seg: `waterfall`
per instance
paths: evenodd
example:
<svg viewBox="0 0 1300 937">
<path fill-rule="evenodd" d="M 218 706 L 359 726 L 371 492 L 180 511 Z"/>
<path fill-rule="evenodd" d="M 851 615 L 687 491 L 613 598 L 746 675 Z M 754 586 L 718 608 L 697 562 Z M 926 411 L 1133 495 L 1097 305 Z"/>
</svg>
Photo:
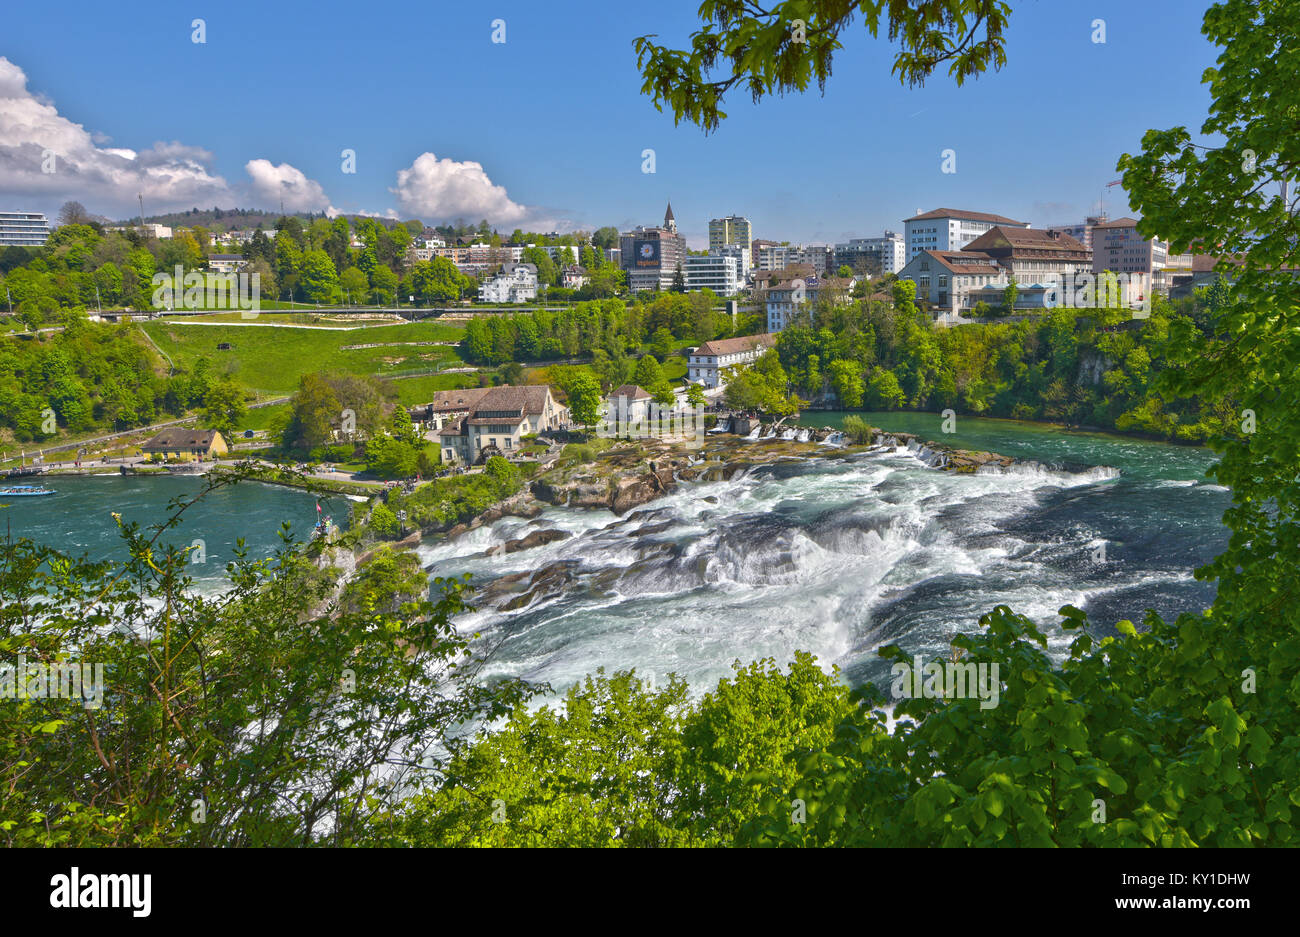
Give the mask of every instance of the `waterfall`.
<svg viewBox="0 0 1300 937">
<path fill-rule="evenodd" d="M 810 432 L 806 427 L 798 432 L 795 438 L 797 442 L 807 442 L 810 437 Z"/>
<path fill-rule="evenodd" d="M 781 432 L 781 439 L 786 440 L 793 440 L 796 436 L 796 431 L 792 428 L 787 428 Z"/>
<path fill-rule="evenodd" d="M 762 428 L 761 424 L 755 424 L 754 428 L 743 438 L 751 440 L 755 440 L 759 438 L 761 429 Z"/>
</svg>

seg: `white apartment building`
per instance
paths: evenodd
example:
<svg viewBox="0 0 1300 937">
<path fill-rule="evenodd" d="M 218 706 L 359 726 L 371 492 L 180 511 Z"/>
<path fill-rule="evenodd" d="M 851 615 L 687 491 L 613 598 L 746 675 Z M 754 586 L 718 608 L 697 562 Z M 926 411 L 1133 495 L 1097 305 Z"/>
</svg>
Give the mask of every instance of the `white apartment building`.
<svg viewBox="0 0 1300 937">
<path fill-rule="evenodd" d="M 683 266 L 683 275 L 686 290 L 693 291 L 707 288 L 721 296 L 732 296 L 741 290 L 744 284 L 744 275 L 741 271 L 741 263 L 738 257 L 733 254 L 711 254 L 705 255 L 688 255 Z"/>
<path fill-rule="evenodd" d="M 0 212 L 0 246 L 41 246 L 48 240 L 50 232 L 48 221 L 44 213 L 15 211 L 13 212 Z"/>
<path fill-rule="evenodd" d="M 478 296 L 480 302 L 513 303 L 520 303 L 536 298 L 538 286 L 536 265 L 527 262 L 508 266 L 505 271 L 479 285 Z"/>
<path fill-rule="evenodd" d="M 761 334 L 708 342 L 692 350 L 688 358 L 688 379 L 692 382 L 699 383 L 708 388 L 717 388 L 723 384 L 725 371 L 729 367 L 746 364 L 755 360 L 770 348 L 775 347 L 776 336 L 771 334 Z"/>
<path fill-rule="evenodd" d="M 816 271 L 823 272 L 831 270 L 834 257 L 834 248 L 823 245 L 763 245 L 758 248 L 758 255 L 753 258 L 754 268 L 763 271 L 779 271 L 796 264 L 808 264 Z"/>
<path fill-rule="evenodd" d="M 857 238 L 835 245 L 834 265 L 836 270 L 842 266 L 848 266 L 856 272 L 864 271 L 870 267 L 878 267 L 883 274 L 895 274 L 906 265 L 906 242 L 902 234 L 886 230 L 883 237 L 875 238 Z"/>
<path fill-rule="evenodd" d="M 904 221 L 908 264 L 926 250 L 947 251 L 958 251 L 995 226 L 1028 228 L 1030 224 L 1013 220 L 1000 215 L 947 208 L 941 208 L 918 214 Z"/>
</svg>

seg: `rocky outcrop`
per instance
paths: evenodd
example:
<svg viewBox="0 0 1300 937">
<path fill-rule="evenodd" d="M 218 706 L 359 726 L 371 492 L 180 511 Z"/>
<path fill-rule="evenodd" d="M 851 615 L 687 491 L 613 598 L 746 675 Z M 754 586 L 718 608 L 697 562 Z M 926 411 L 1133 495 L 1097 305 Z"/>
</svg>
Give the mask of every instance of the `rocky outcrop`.
<svg viewBox="0 0 1300 937">
<path fill-rule="evenodd" d="M 482 605 L 490 605 L 504 611 L 511 611 L 526 608 L 561 594 L 574 581 L 573 570 L 577 565 L 577 561 L 567 560 L 551 564 L 533 573 L 523 572 L 503 576 L 486 585 L 475 597 L 475 602 Z"/>
<path fill-rule="evenodd" d="M 521 538 L 508 540 L 500 546 L 484 552 L 482 555 L 494 555 L 500 553 L 513 553 L 530 549 L 569 538 L 571 534 L 565 531 L 556 529 L 544 529 L 533 531 Z"/>
<path fill-rule="evenodd" d="M 601 478 L 589 475 L 578 476 L 565 483 L 538 480 L 530 488 L 533 497 L 546 503 L 581 508 L 605 509 L 621 515 L 673 490 L 678 485 L 672 464 L 651 471 Z"/>
</svg>

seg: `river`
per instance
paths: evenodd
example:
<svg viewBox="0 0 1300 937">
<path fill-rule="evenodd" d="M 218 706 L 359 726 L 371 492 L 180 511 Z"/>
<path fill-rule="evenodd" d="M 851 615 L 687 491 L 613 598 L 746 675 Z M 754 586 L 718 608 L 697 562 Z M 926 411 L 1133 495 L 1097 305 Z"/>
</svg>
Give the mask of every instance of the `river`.
<svg viewBox="0 0 1300 937">
<path fill-rule="evenodd" d="M 496 650 L 485 673 L 518 675 L 563 689 L 599 667 L 684 676 L 699 693 L 730 672 L 731 661 L 772 657 L 784 665 L 799 648 L 839 667 L 849 682 L 881 681 L 888 670 L 874 652 L 888 642 L 928 657 L 944 653 L 953 634 L 974 631 L 980 615 L 1002 602 L 1049 626 L 1051 652 L 1063 655 L 1069 638 L 1054 627 L 1056 609 L 1067 602 L 1085 609 L 1102 635 L 1123 618 L 1139 622 L 1149 606 L 1168 616 L 1204 608 L 1213 598 L 1213 585 L 1194 581 L 1191 571 L 1224 549 L 1228 534 L 1219 521 L 1230 495 L 1202 477 L 1214 456 L 1207 450 L 1025 423 L 957 417 L 957 433 L 943 435 L 938 415 L 863 414 L 871 424 L 945 443 L 1059 464 L 1062 468 L 1021 468 L 1012 474 L 963 476 L 934 471 L 907 454 L 870 453 L 845 460 L 815 459 L 764 467 L 728 481 L 690 484 L 622 519 L 606 511 L 548 508 L 536 519 L 507 518 L 450 542 L 429 541 L 418 549 L 433 575 L 473 574 L 483 584 L 508 574 L 560 569 L 571 579 L 559 594 L 530 607 L 503 612 L 486 605 L 458 622 Z M 49 478 L 54 498 L 11 499 L 0 512 L 13 536 L 26 536 L 66 551 L 103 559 L 121 550 L 111 511 L 148 526 L 165 518 L 169 499 L 198 492 L 200 478 L 107 476 Z M 238 537 L 256 559 L 276 549 L 283 520 L 305 539 L 315 518 L 314 497 L 298 490 L 247 482 L 209 494 L 166 539 L 181 546 L 203 539 L 207 563 L 190 566 L 199 589 L 221 589 Z M 548 527 L 566 531 L 570 538 L 513 555 L 482 555 L 506 540 Z M 336 496 L 324 506 L 337 519 L 347 518 L 347 500 Z M 842 414 L 813 413 L 807 425 L 839 425 Z"/>
<path fill-rule="evenodd" d="M 976 630 L 979 616 L 1003 602 L 1048 627 L 1050 652 L 1064 656 L 1070 637 L 1055 627 L 1057 609 L 1066 602 L 1087 610 L 1099 634 L 1109 634 L 1119 619 L 1141 620 L 1147 607 L 1169 617 L 1208 606 L 1214 585 L 1195 581 L 1191 572 L 1223 549 L 1228 535 L 1220 520 L 1230 494 L 1203 478 L 1214 455 L 1207 450 L 1032 424 L 958 417 L 956 434 L 943 434 L 937 414 L 862 414 L 872 425 L 921 434 L 924 438 L 1063 466 L 1018 467 L 1010 474 L 958 475 L 934 471 L 907 454 L 870 453 L 846 461 L 813 459 L 761 468 L 729 481 L 687 485 L 623 519 L 604 511 L 550 508 L 533 520 L 507 518 L 448 543 L 426 543 L 420 553 L 435 576 L 470 574 L 483 583 L 510 574 L 562 568 L 573 579 L 560 594 L 515 612 L 483 607 L 461 621 L 496 649 L 487 673 L 518 675 L 563 689 L 599 667 L 681 674 L 699 693 L 730 672 L 731 663 L 769 657 L 784 665 L 797 649 L 814 652 L 824 665 L 836 664 L 850 683 L 882 682 L 889 669 L 875 651 L 890 642 L 926 658 L 946 653 L 952 635 Z M 567 531 L 570 538 L 515 554 L 483 555 L 506 540 L 547 527 Z M 837 426 L 843 415 L 814 413 L 804 423 Z"/>
<path fill-rule="evenodd" d="M 202 490 L 204 476 L 126 476 L 109 474 L 94 476 L 52 476 L 38 481 L 58 493 L 52 496 L 31 498 L 0 498 L 0 522 L 14 539 L 25 537 L 76 556 L 87 555 L 94 560 L 124 558 L 124 545 L 112 512 L 121 514 L 124 522 L 137 522 L 144 528 L 166 521 L 173 498 L 190 499 Z M 160 542 L 189 548 L 196 539 L 202 541 L 203 562 L 191 562 L 189 569 L 196 589 L 212 593 L 229 586 L 225 565 L 234 560 L 237 541 L 243 538 L 250 560 L 269 556 L 280 546 L 279 525 L 289 521 L 292 534 L 300 540 L 309 539 L 316 520 L 315 497 L 298 489 L 247 481 L 215 490 L 184 512 L 181 525 L 166 532 Z M 349 516 L 349 501 L 340 495 L 322 501 L 322 510 L 342 522 Z"/>
</svg>

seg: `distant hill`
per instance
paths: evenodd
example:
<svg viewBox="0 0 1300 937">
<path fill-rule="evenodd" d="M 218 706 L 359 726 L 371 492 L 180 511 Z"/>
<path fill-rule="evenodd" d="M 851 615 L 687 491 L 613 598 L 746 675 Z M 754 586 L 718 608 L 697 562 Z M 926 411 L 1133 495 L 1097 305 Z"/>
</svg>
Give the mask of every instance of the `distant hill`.
<svg viewBox="0 0 1300 937">
<path fill-rule="evenodd" d="M 317 218 L 326 218 L 325 213 L 264 211 L 256 209 L 222 209 L 214 207 L 209 209 L 195 208 L 185 211 L 148 216 L 145 221 L 171 227 L 183 227 L 202 226 L 211 231 L 225 231 L 243 229 L 256 229 L 259 225 L 268 232 L 274 229 L 276 222 L 282 217 L 297 217 L 307 223 Z M 113 223 L 119 225 L 138 224 L 138 215 Z M 375 219 L 387 227 L 397 223 L 388 219 Z"/>
</svg>

